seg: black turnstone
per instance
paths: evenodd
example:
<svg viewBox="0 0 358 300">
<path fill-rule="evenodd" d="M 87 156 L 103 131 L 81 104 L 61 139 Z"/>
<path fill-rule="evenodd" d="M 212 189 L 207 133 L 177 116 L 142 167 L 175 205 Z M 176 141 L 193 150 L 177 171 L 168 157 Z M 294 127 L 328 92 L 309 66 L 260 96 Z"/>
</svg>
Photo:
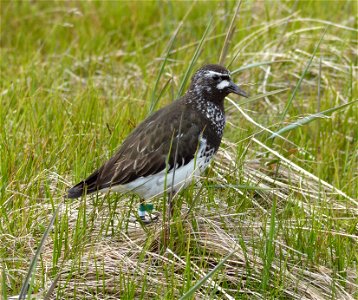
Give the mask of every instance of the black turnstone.
<svg viewBox="0 0 358 300">
<path fill-rule="evenodd" d="M 152 114 L 134 129 L 132 133 L 126 138 L 115 155 L 86 179 L 77 184 L 68 191 L 68 198 L 76 198 L 86 194 L 111 191 L 118 192 L 132 192 L 140 196 L 142 200 L 160 195 L 166 191 L 173 195 L 203 172 L 207 167 L 220 145 L 225 124 L 224 99 L 228 94 L 233 93 L 246 97 L 248 95 L 232 82 L 230 73 L 224 66 L 211 64 L 204 66 L 196 72 L 192 78 L 190 87 L 184 96 Z M 143 203 L 139 211 L 140 218 L 144 218 Z"/>
</svg>

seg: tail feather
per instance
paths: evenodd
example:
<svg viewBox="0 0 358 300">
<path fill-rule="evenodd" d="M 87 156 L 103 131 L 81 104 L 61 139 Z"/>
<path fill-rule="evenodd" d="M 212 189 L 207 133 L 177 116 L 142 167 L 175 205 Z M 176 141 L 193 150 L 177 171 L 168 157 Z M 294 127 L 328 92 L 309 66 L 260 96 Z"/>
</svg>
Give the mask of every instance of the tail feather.
<svg viewBox="0 0 358 300">
<path fill-rule="evenodd" d="M 99 172 L 98 170 L 92 174 L 86 179 L 80 182 L 68 190 L 67 198 L 71 199 L 80 197 L 85 194 L 90 194 L 95 192 L 99 190 L 99 186 L 97 185 L 98 175 L 99 177 Z"/>
</svg>

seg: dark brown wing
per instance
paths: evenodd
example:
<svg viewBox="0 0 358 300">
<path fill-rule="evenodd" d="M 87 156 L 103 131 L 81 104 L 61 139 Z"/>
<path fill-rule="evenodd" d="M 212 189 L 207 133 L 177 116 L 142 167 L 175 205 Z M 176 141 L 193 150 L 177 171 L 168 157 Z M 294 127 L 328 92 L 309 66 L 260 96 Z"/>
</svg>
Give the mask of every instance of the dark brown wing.
<svg viewBox="0 0 358 300">
<path fill-rule="evenodd" d="M 195 114 L 186 110 L 186 106 L 176 103 L 156 113 L 138 127 L 124 142 L 116 155 L 105 164 L 99 178 L 98 184 L 101 189 L 112 185 L 123 184 L 130 182 L 138 178 L 158 173 L 166 168 L 166 161 L 168 161 L 168 168 L 173 169 L 176 149 L 178 146 L 176 163 L 180 165 L 187 163 L 194 158 L 197 148 L 200 134 L 203 128 L 197 122 L 187 122 L 196 118 Z"/>
<path fill-rule="evenodd" d="M 85 190 L 89 193 L 120 184 L 125 184 L 138 178 L 158 173 L 166 168 L 166 163 L 168 160 L 168 168 L 173 169 L 176 149 L 178 146 L 176 162 L 180 165 L 186 164 L 193 159 L 197 150 L 200 135 L 203 130 L 205 125 L 201 123 L 196 112 L 187 108 L 179 99 L 170 105 L 158 111 L 149 117 L 136 128 L 126 139 L 118 151 L 112 158 L 85 180 L 81 182 L 70 190 L 68 197 L 73 198 L 81 196 Z"/>
</svg>

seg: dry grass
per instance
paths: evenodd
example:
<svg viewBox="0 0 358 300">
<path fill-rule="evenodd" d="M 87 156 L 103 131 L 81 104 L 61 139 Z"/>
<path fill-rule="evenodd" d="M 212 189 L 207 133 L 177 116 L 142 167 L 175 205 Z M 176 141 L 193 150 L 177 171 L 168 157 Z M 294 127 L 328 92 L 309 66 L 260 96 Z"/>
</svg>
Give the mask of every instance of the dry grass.
<svg viewBox="0 0 358 300">
<path fill-rule="evenodd" d="M 343 229 L 338 231 L 326 229 L 327 216 L 323 214 L 317 217 L 316 210 L 324 207 L 338 214 L 341 219 L 357 218 L 358 210 L 353 204 L 348 206 L 338 198 L 344 193 L 332 187 L 327 187 L 311 174 L 300 174 L 293 163 L 266 164 L 276 159 L 272 154 L 264 158 L 247 159 L 258 155 L 251 150 L 240 170 L 237 169 L 236 160 L 235 145 L 225 140 L 224 147 L 220 152 L 213 168 L 216 184 L 233 189 L 253 203 L 253 208 L 238 214 L 233 206 L 228 206 L 224 200 L 219 198 L 215 199 L 216 206 L 214 210 L 200 204 L 193 207 L 183 206 L 179 217 L 172 221 L 173 229 L 179 222 L 185 237 L 190 242 L 188 251 L 201 254 L 189 256 L 192 275 L 198 280 L 214 268 L 218 260 L 234 250 L 234 255 L 227 261 L 218 275 L 208 281 L 201 291 L 196 294 L 196 299 L 208 299 L 208 291 L 213 291 L 212 299 L 234 299 L 230 294 L 240 292 L 241 296 L 253 299 L 265 299 L 263 295 L 252 289 L 252 285 L 260 285 L 265 267 L 265 263 L 257 247 L 269 230 L 270 224 L 259 219 L 271 220 L 271 214 L 283 214 L 288 203 L 301 208 L 304 213 L 302 217 L 309 223 L 314 222 L 321 225 L 320 233 L 345 237 L 357 241 L 358 236 L 346 233 Z M 75 293 L 80 298 L 92 298 L 95 293 L 97 299 L 118 299 L 126 287 L 121 278 L 129 277 L 140 286 L 144 276 L 147 281 L 145 290 L 133 290 L 132 297 L 163 298 L 169 289 L 173 298 L 179 298 L 186 283 L 183 276 L 188 264 L 187 257 L 176 253 L 176 245 L 187 241 L 174 241 L 174 245 L 165 249 L 160 249 L 164 228 L 161 220 L 143 229 L 137 222 L 123 221 L 129 214 L 128 199 L 124 198 L 119 201 L 114 212 L 108 206 L 94 207 L 89 200 L 86 206 L 86 219 L 91 221 L 91 229 L 83 238 L 81 257 L 68 258 L 55 267 L 56 283 L 49 278 L 45 282 L 44 292 L 55 286 L 59 297 L 71 298 Z M 296 217 L 285 219 L 282 230 L 277 231 L 272 242 L 275 246 L 275 254 L 270 267 L 270 276 L 280 279 L 280 297 L 294 299 L 354 299 L 353 294 L 357 291 L 356 274 L 354 268 L 347 270 L 349 276 L 345 279 L 333 278 L 334 271 L 320 264 L 305 268 L 301 268 L 308 263 L 308 255 L 289 246 L 286 241 L 287 231 L 312 231 L 309 224 L 302 225 Z M 76 231 L 80 207 L 84 202 L 74 202 L 63 205 L 59 218 L 66 221 L 69 231 Z M 42 267 L 52 274 L 53 264 L 54 240 L 50 239 L 42 253 Z M 244 182 L 256 187 L 256 191 L 240 189 L 230 185 L 225 178 L 228 174 L 242 177 Z M 51 172 L 45 172 L 36 179 L 40 182 L 46 178 L 52 178 L 53 186 L 57 186 L 59 181 L 67 181 Z M 167 269 L 172 269 L 175 280 L 175 287 L 165 280 Z M 105 229 L 103 224 L 110 214 L 113 218 Z M 277 201 L 276 211 L 271 211 L 272 201 Z M 43 204 L 31 211 L 44 210 Z M 200 199 L 207 197 L 206 193 L 201 191 Z M 27 243 L 34 245 L 35 240 L 28 239 Z M 99 196 L 102 201 L 106 196 Z M 207 267 L 202 267 L 204 260 Z M 262 153 L 267 151 L 262 147 Z M 39 219 L 39 223 L 46 223 Z"/>
</svg>

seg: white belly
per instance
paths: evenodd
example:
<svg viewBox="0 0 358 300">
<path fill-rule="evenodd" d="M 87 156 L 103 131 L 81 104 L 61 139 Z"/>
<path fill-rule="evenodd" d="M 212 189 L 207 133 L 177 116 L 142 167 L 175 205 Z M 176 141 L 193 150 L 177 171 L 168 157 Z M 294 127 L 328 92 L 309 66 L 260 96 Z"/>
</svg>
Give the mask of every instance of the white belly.
<svg viewBox="0 0 358 300">
<path fill-rule="evenodd" d="M 161 194 L 172 189 L 176 192 L 183 188 L 191 182 L 198 179 L 200 174 L 205 170 L 210 163 L 214 153 L 214 149 L 206 154 L 206 140 L 202 138 L 196 157 L 191 161 L 185 165 L 175 169 L 175 173 L 173 177 L 174 169 L 170 170 L 168 173 L 164 170 L 156 174 L 145 177 L 141 177 L 129 183 L 111 187 L 110 190 L 116 192 L 132 192 L 138 194 L 141 198 L 147 199 Z M 102 190 L 103 191 L 107 191 L 110 189 Z"/>
</svg>

